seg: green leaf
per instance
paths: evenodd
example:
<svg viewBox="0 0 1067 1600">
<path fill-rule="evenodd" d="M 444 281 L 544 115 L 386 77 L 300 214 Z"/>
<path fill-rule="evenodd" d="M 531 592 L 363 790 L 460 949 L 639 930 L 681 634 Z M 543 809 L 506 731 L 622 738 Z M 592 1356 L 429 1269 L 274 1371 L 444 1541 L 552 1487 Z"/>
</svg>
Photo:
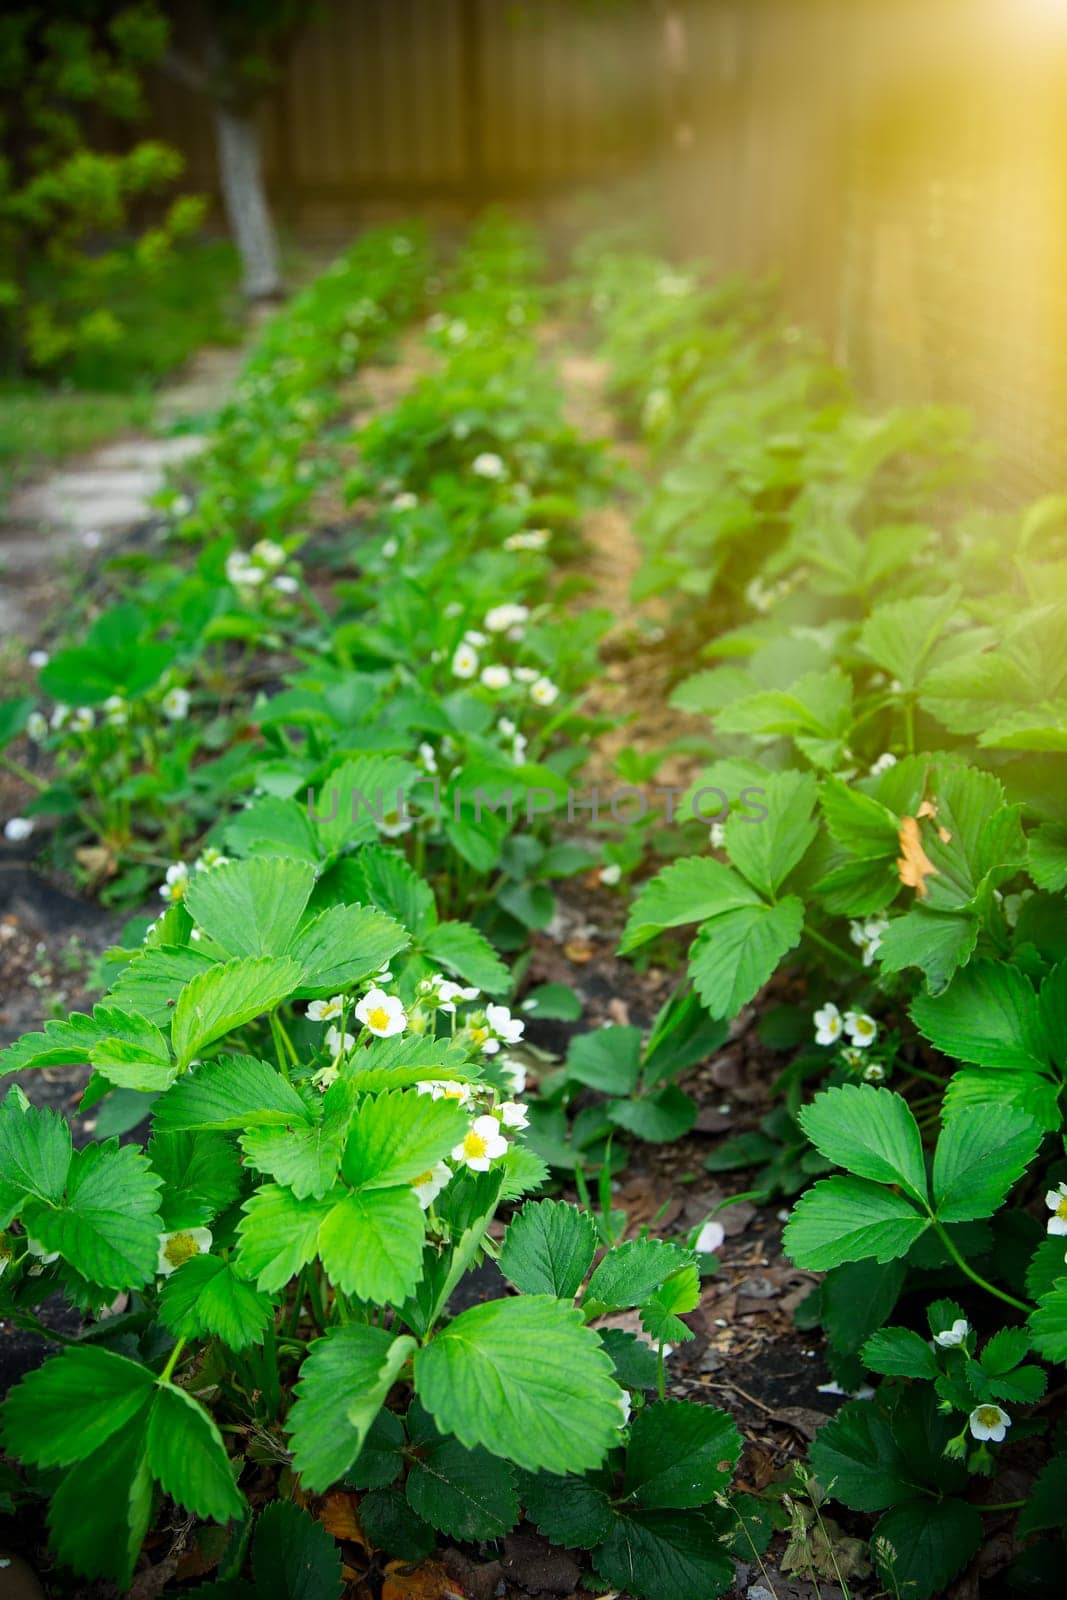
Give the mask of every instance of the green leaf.
<svg viewBox="0 0 1067 1600">
<path fill-rule="evenodd" d="M 769 814 L 762 820 L 747 818 L 742 812 L 732 811 L 725 825 L 725 845 L 731 864 L 766 898 L 773 899 L 785 880 L 803 857 L 814 840 L 819 827 L 813 815 L 818 785 L 812 774 L 787 771 L 768 776 L 765 785 L 765 803 Z"/>
<path fill-rule="evenodd" d="M 276 1182 L 291 1188 L 298 1198 L 325 1196 L 333 1187 L 338 1177 L 345 1140 L 353 1112 L 353 1105 L 348 1084 L 341 1081 L 331 1087 L 323 1098 L 320 1118 L 312 1123 L 301 1122 L 297 1127 L 263 1127 L 251 1130 L 241 1136 L 240 1143 L 250 1166 L 273 1177 Z"/>
<path fill-rule="evenodd" d="M 935 1380 L 939 1370 L 936 1357 L 929 1345 L 918 1333 L 904 1327 L 890 1327 L 879 1330 L 868 1339 L 861 1352 L 861 1359 L 870 1370 L 885 1375 Z"/>
<path fill-rule="evenodd" d="M 568 1078 L 609 1095 L 625 1096 L 633 1092 L 640 1076 L 641 1056 L 641 1030 L 633 1026 L 611 1025 L 580 1034 L 572 1039 L 568 1048 L 566 1072 Z"/>
<path fill-rule="evenodd" d="M 75 1013 L 65 1020 L 54 1019 L 45 1023 L 43 1031 L 26 1034 L 0 1053 L 0 1075 L 41 1066 L 75 1064 L 88 1061 L 91 1046 L 111 1031 L 83 1013 Z"/>
<path fill-rule="evenodd" d="M 575 1477 L 560 1478 L 546 1473 L 519 1472 L 518 1476 L 520 1497 L 527 1517 L 552 1544 L 568 1549 L 588 1549 L 606 1540 L 612 1529 L 614 1517 L 608 1494 L 586 1479 Z"/>
<path fill-rule="evenodd" d="M 1030 1316 L 1030 1327 L 1034 1350 L 1046 1359 L 1061 1362 L 1067 1361 L 1067 1276 L 1057 1282 L 1051 1291 L 1041 1296 L 1036 1309 Z"/>
<path fill-rule="evenodd" d="M 135 1011 L 161 1028 L 170 1024 L 178 997 L 190 979 L 214 969 L 213 960 L 192 946 L 170 946 L 164 945 L 147 949 L 135 955 L 110 989 L 108 997 L 110 1003 L 127 1011 Z"/>
<path fill-rule="evenodd" d="M 520 1511 L 511 1467 L 482 1448 L 467 1449 L 456 1439 L 437 1436 L 426 1441 L 419 1439 L 419 1455 L 411 1465 L 406 1482 L 407 1499 L 414 1512 L 432 1527 L 454 1539 L 477 1540 L 503 1538 L 517 1523 Z"/>
<path fill-rule="evenodd" d="M 0 1227 L 5 1227 L 19 1212 L 27 1199 L 34 1198 L 56 1205 L 62 1198 L 70 1165 L 72 1148 L 69 1124 L 59 1113 L 31 1106 L 24 1110 L 12 1094 L 0 1106 Z"/>
<path fill-rule="evenodd" d="M 399 923 L 377 910 L 357 905 L 340 905 L 327 908 L 299 931 L 288 954 L 302 968 L 302 978 L 294 993 L 301 998 L 326 998 L 351 987 L 373 973 L 408 944 L 407 936 Z"/>
<path fill-rule="evenodd" d="M 1002 1203 L 1009 1189 L 1016 1182 L 1039 1149 L 1043 1131 L 1033 1119 L 1009 1106 L 975 1106 L 949 1117 L 939 1138 L 935 1152 L 932 1175 L 935 1210 L 942 1223 L 966 1221 L 991 1215 Z"/>
<path fill-rule="evenodd" d="M 703 926 L 690 951 L 690 970 L 694 986 L 713 1017 L 725 1019 L 734 1017 L 770 978 L 784 956 L 800 942 L 804 919 L 804 904 L 797 896 L 788 896 L 774 905 L 750 905 L 715 917 Z"/>
<path fill-rule="evenodd" d="M 610 1101 L 605 1112 L 612 1123 L 627 1130 L 634 1136 L 648 1142 L 671 1142 L 684 1136 L 695 1124 L 698 1112 L 695 1101 L 675 1085 L 668 1085 L 653 1094 L 629 1100 Z"/>
<path fill-rule="evenodd" d="M 668 928 L 705 920 L 739 908 L 762 906 L 758 895 L 738 873 L 713 857 L 697 855 L 674 862 L 646 884 L 633 903 L 620 948 L 620 954 L 627 954 Z"/>
<path fill-rule="evenodd" d="M 682 1400 L 667 1400 L 639 1411 L 632 1421 L 625 1471 L 624 1493 L 647 1509 L 696 1508 L 709 1502 L 730 1480 L 741 1453 L 743 1439 L 728 1414 L 713 1407 Z"/>
<path fill-rule="evenodd" d="M 537 1020 L 579 1021 L 582 1015 L 582 999 L 574 990 L 562 984 L 551 983 L 537 986 L 525 995 L 520 1006 L 521 1011 Z"/>
<path fill-rule="evenodd" d="M 359 1520 L 364 1532 L 374 1547 L 397 1559 L 414 1562 L 421 1560 L 436 1548 L 437 1539 L 433 1530 L 417 1516 L 399 1490 L 385 1488 L 372 1491 L 360 1499 Z"/>
<path fill-rule="evenodd" d="M 870 796 L 836 778 L 827 777 L 820 787 L 820 804 L 830 835 L 837 844 L 869 865 L 874 862 L 894 859 L 899 852 L 899 819 L 888 807 Z"/>
<path fill-rule="evenodd" d="M 895 1507 L 879 1520 L 871 1548 L 878 1567 L 888 1584 L 898 1592 L 923 1600 L 944 1595 L 953 1578 L 976 1553 L 982 1540 L 982 1517 L 977 1507 L 954 1497 L 938 1501 L 923 1497 Z"/>
<path fill-rule="evenodd" d="M 1030 874 L 1038 888 L 1057 894 L 1067 889 L 1067 828 L 1060 824 L 1044 823 L 1029 836 L 1029 868 Z"/>
<path fill-rule="evenodd" d="M 156 1129 L 147 1152 L 152 1167 L 162 1180 L 164 1187 L 160 1210 L 162 1230 L 168 1231 L 206 1225 L 235 1201 L 241 1190 L 241 1166 L 235 1146 L 223 1133 L 202 1132 L 198 1135 Z"/>
<path fill-rule="evenodd" d="M 573 1300 L 590 1268 L 597 1248 L 596 1226 L 592 1215 L 569 1203 L 546 1200 L 527 1204 L 510 1222 L 502 1245 L 499 1262 L 501 1272 L 522 1294 L 552 1294 L 562 1300 Z"/>
<path fill-rule="evenodd" d="M 926 975 L 928 994 L 938 995 L 946 988 L 959 968 L 969 961 L 976 947 L 979 930 L 978 918 L 962 913 L 936 911 L 916 904 L 905 915 L 893 919 L 882 935 L 878 958 L 882 972 L 902 972 L 911 967 L 920 967 Z"/>
<path fill-rule="evenodd" d="M 925 669 L 945 627 L 958 613 L 961 591 L 957 585 L 949 585 L 942 594 L 912 597 L 876 604 L 863 624 L 857 642 L 859 651 L 900 684 L 905 693 L 912 693 L 921 684 Z"/>
<path fill-rule="evenodd" d="M 868 1337 L 887 1320 L 898 1300 L 906 1275 L 906 1268 L 901 1261 L 880 1264 L 868 1258 L 832 1269 L 819 1287 L 819 1314 L 830 1345 L 841 1353 L 852 1354 L 858 1351 Z"/>
<path fill-rule="evenodd" d="M 1024 1359 L 1030 1348 L 1030 1340 L 1026 1328 L 1008 1327 L 999 1330 L 990 1337 L 982 1350 L 980 1359 L 983 1370 L 994 1377 L 1009 1373 Z"/>
<path fill-rule="evenodd" d="M 102 1039 L 90 1047 L 89 1058 L 94 1070 L 118 1087 L 146 1091 L 165 1091 L 174 1080 L 177 1070 L 171 1060 L 168 1046 L 163 1034 L 155 1024 L 140 1016 L 128 1015 L 125 1020 L 128 1025 L 127 1036 Z M 98 1013 L 103 1013 L 103 1008 L 97 1008 Z"/>
<path fill-rule="evenodd" d="M 615 1310 L 640 1305 L 672 1275 L 688 1265 L 697 1264 L 698 1258 L 695 1253 L 665 1241 L 649 1239 L 628 1241 L 611 1249 L 597 1266 L 588 1285 L 585 1300 Z"/>
<path fill-rule="evenodd" d="M 195 1515 L 224 1523 L 241 1515 L 246 1504 L 236 1484 L 220 1433 L 211 1417 L 191 1395 L 169 1383 L 158 1383 L 148 1420 L 146 1444 L 149 1467 L 168 1495 Z"/>
<path fill-rule="evenodd" d="M 153 1105 L 154 1128 L 169 1131 L 194 1130 L 242 1131 L 250 1127 L 289 1127 L 312 1123 L 312 1114 L 295 1089 L 270 1064 L 247 1055 L 225 1054 L 189 1072 Z"/>
<path fill-rule="evenodd" d="M 338 1600 L 344 1584 L 340 1551 L 325 1527 L 292 1501 L 277 1500 L 264 1507 L 259 1516 L 252 1548 L 252 1567 L 255 1578 L 257 1600 Z"/>
<path fill-rule="evenodd" d="M 92 1454 L 68 1471 L 52 1496 L 49 1512 L 50 1545 L 57 1559 L 85 1576 L 110 1578 L 127 1590 L 153 1508 L 152 1481 L 145 1458 L 145 1426 L 141 1423 L 120 1429 Z M 92 1507 L 93 1515 L 87 1516 L 85 1507 Z"/>
<path fill-rule="evenodd" d="M 871 1257 L 882 1263 L 903 1257 L 930 1224 L 904 1197 L 861 1178 L 837 1177 L 816 1182 L 797 1202 L 783 1236 L 783 1247 L 798 1267 L 821 1272 L 844 1263 Z"/>
<path fill-rule="evenodd" d="M 265 855 L 276 856 L 280 854 L 317 864 L 321 855 L 314 826 L 309 817 L 307 806 L 294 800 L 268 796 L 255 801 L 248 809 L 239 812 L 226 823 L 224 835 L 227 848 L 242 856 Z"/>
<path fill-rule="evenodd" d="M 938 996 L 919 995 L 912 1004 L 911 1015 L 920 1032 L 938 1049 L 958 1060 L 989 1068 L 1029 1071 L 1042 1070 L 1048 1059 L 1041 1027 L 1037 997 L 1026 975 L 1006 962 L 977 958 L 959 971 L 948 989 Z"/>
<path fill-rule="evenodd" d="M 186 906 L 199 927 L 229 955 L 237 957 L 280 956 L 287 952 L 315 882 L 315 869 L 310 863 L 291 858 L 258 856 L 248 860 L 230 862 L 191 875 L 185 898 Z"/>
<path fill-rule="evenodd" d="M 313 815 L 321 847 L 328 857 L 335 856 L 352 842 L 372 839 L 376 831 L 379 806 L 384 817 L 397 809 L 397 794 L 407 792 L 420 776 L 418 769 L 397 757 L 367 754 L 346 760 L 330 774 L 315 797 Z"/>
<path fill-rule="evenodd" d="M 71 1162 L 64 1205 L 52 1209 L 34 1201 L 24 1214 L 26 1229 L 49 1251 L 55 1251 L 99 1288 L 114 1289 L 140 1288 L 154 1275 L 158 1251 L 160 1179 L 152 1172 L 145 1156 L 134 1146 L 119 1147 L 116 1140 L 75 1151 Z"/>
<path fill-rule="evenodd" d="M 430 959 L 455 975 L 468 985 L 472 985 L 491 995 L 507 993 L 511 986 L 510 970 L 499 958 L 486 938 L 467 922 L 454 921 L 441 923 L 430 929 L 423 939 L 423 950 Z"/>
<path fill-rule="evenodd" d="M 187 1339 L 217 1337 L 231 1349 L 237 1352 L 261 1342 L 274 1314 L 274 1307 L 270 1298 L 239 1276 L 233 1264 L 211 1255 L 193 1256 L 165 1281 L 160 1300 L 160 1320 L 175 1336 Z"/>
<path fill-rule="evenodd" d="M 920 1130 L 906 1101 L 897 1093 L 867 1085 L 845 1085 L 824 1091 L 798 1113 L 800 1124 L 810 1141 L 828 1160 L 858 1176 L 881 1183 L 897 1184 L 922 1205 L 927 1201 L 927 1182 Z"/>
<path fill-rule="evenodd" d="M 22 733 L 30 715 L 34 709 L 34 701 L 30 696 L 0 700 L 0 751 L 4 748 Z"/>
<path fill-rule="evenodd" d="M 430 887 L 415 871 L 400 852 L 375 844 L 365 845 L 351 862 L 341 863 L 346 872 L 346 887 L 350 884 L 354 892 L 344 897 L 372 904 L 395 919 L 415 937 L 423 937 L 436 921 L 433 892 Z"/>
<path fill-rule="evenodd" d="M 1019 1515 L 1017 1530 L 1018 1538 L 1025 1538 L 1036 1532 L 1063 1527 L 1067 1522 L 1067 1453 L 1056 1456 L 1044 1466 L 1035 1482 L 1029 1487 L 1025 1504 Z"/>
<path fill-rule="evenodd" d="M 1036 1072 L 1002 1071 L 964 1068 L 953 1074 L 946 1086 L 941 1112 L 947 1119 L 961 1116 L 979 1105 L 1006 1106 L 1033 1119 L 1046 1131 L 1057 1132 L 1063 1123 L 1059 1102 L 1062 1084 Z"/>
<path fill-rule="evenodd" d="M 387 1410 L 380 1410 L 370 1425 L 355 1463 L 345 1472 L 344 1481 L 347 1486 L 362 1489 L 384 1488 L 396 1480 L 405 1465 L 403 1453 L 407 1443 L 404 1427 L 398 1416 Z"/>
<path fill-rule="evenodd" d="M 657 1387 L 659 1371 L 657 1354 L 646 1341 L 635 1334 L 619 1329 L 599 1329 L 602 1344 L 613 1361 L 617 1381 L 624 1387 L 637 1390 L 649 1390 Z"/>
<path fill-rule="evenodd" d="M 479 1445 L 528 1469 L 577 1473 L 599 1465 L 618 1432 L 618 1388 L 611 1376 L 611 1362 L 594 1331 L 585 1326 L 580 1311 L 545 1295 L 491 1301 L 463 1312 L 415 1355 L 416 1392 L 443 1431 L 453 1432 L 468 1447 Z"/>
<path fill-rule="evenodd" d="M 341 1168 L 348 1183 L 362 1190 L 386 1189 L 410 1183 L 461 1143 L 468 1127 L 468 1117 L 454 1101 L 443 1098 L 438 1101 L 408 1088 L 361 1099 L 352 1124 Z"/>
<path fill-rule="evenodd" d="M 344 1292 L 379 1304 L 403 1302 L 413 1291 L 423 1272 L 422 1251 L 425 1234 L 423 1213 L 411 1187 L 354 1192 L 336 1203 L 321 1225 L 318 1240 L 319 1255 L 332 1282 Z"/>
<path fill-rule="evenodd" d="M 914 1492 L 901 1450 L 886 1419 L 868 1402 L 850 1402 L 845 1404 L 831 1420 L 818 1430 L 809 1452 L 811 1465 L 823 1490 L 853 1510 L 870 1512 L 883 1510 L 909 1498 Z"/>
<path fill-rule="evenodd" d="M 39 1468 L 66 1466 L 90 1456 L 115 1433 L 126 1428 L 147 1404 L 156 1381 L 149 1368 L 97 1346 L 88 1345 L 69 1348 L 27 1375 L 10 1392 L 2 1410 L 2 1432 L 5 1452 Z"/>
<path fill-rule="evenodd" d="M 702 1515 L 668 1510 L 634 1510 L 616 1516 L 612 1531 L 593 1556 L 597 1573 L 613 1587 L 624 1590 L 642 1600 L 712 1600 L 728 1591 L 734 1584 L 734 1563 L 722 1545 L 722 1528 Z"/>
<path fill-rule="evenodd" d="M 242 1271 L 257 1282 L 259 1288 L 268 1292 L 280 1290 L 316 1255 L 320 1227 L 335 1205 L 331 1198 L 298 1200 L 289 1190 L 275 1185 L 263 1185 L 245 1204 L 239 1231 L 238 1263 Z"/>
<path fill-rule="evenodd" d="M 191 979 L 180 992 L 173 1014 L 172 1040 L 180 1065 L 184 1067 L 211 1043 L 261 1014 L 272 1010 L 295 991 L 301 979 L 301 967 L 295 962 L 285 958 L 266 957 L 238 959 L 215 966 Z"/>
<path fill-rule="evenodd" d="M 312 1344 L 301 1368 L 288 1421 L 294 1455 L 294 1464 L 306 1491 L 323 1492 L 344 1476 L 359 1455 L 371 1427 L 399 1373 L 415 1349 L 415 1341 L 407 1336 L 396 1338 L 384 1329 L 358 1324 L 336 1327 Z"/>
<path fill-rule="evenodd" d="M 642 1326 L 657 1346 L 670 1341 L 687 1342 L 695 1336 L 691 1330 L 679 1320 L 680 1316 L 696 1309 L 700 1298 L 700 1281 L 697 1266 L 689 1265 L 651 1293 L 641 1307 L 640 1314 Z"/>
</svg>

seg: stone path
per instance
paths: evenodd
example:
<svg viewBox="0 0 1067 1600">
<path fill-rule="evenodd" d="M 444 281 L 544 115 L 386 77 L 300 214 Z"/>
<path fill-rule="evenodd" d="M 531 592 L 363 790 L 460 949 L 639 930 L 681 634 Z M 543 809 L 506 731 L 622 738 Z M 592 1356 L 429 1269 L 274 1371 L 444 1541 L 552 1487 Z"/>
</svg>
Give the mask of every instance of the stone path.
<svg viewBox="0 0 1067 1600">
<path fill-rule="evenodd" d="M 76 584 L 79 575 L 101 551 L 120 540 L 153 512 L 149 500 L 163 486 L 168 468 L 197 453 L 203 441 L 194 431 L 177 434 L 132 434 L 103 445 L 13 492 L 0 530 L 0 639 L 19 639 L 28 645 L 38 638 L 49 613 L 62 601 L 64 584 Z M 156 429 L 192 422 L 219 406 L 245 359 L 247 345 L 205 349 L 190 362 L 181 377 L 160 391 L 156 411 Z"/>
</svg>

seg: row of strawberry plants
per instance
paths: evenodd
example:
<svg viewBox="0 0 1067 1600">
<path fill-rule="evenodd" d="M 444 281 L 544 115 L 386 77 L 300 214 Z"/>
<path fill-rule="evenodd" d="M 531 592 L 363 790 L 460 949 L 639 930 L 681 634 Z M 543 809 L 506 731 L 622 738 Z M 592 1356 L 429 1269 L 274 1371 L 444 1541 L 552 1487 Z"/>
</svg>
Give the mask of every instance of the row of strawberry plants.
<svg viewBox="0 0 1067 1600">
<path fill-rule="evenodd" d="M 426 1554 L 437 1537 L 495 1540 L 525 1516 L 552 1540 L 587 1551 L 602 1581 L 657 1600 L 697 1600 L 730 1585 L 737 1513 L 720 1503 L 742 1441 L 724 1412 L 664 1398 L 664 1350 L 698 1301 L 701 1255 L 687 1244 L 643 1238 L 604 1249 L 593 1216 L 563 1202 L 526 1200 L 548 1173 L 524 1138 L 522 1022 L 503 1001 L 520 977 L 499 958 L 551 915 L 551 881 L 589 863 L 591 853 L 553 842 L 526 793 L 563 797 L 590 724 L 575 711 L 605 618 L 564 616 L 567 580 L 551 587 L 549 560 L 573 547 L 577 511 L 605 469 L 566 424 L 529 332 L 538 315 L 536 260 L 522 234 L 496 223 L 472 237 L 428 330 L 436 363 L 388 415 L 365 426 L 348 491 L 357 514 L 328 603 L 287 641 L 299 664 L 247 713 L 258 743 L 241 757 L 243 805 L 200 834 L 196 861 L 171 862 L 162 889 L 165 906 L 138 946 L 112 952 L 109 990 L 92 1014 L 50 1024 L 0 1055 L 3 1072 L 86 1060 L 93 1072 L 82 1103 L 102 1115 L 119 1095 L 152 1118 L 146 1146 L 103 1139 L 74 1150 L 66 1123 L 12 1089 L 0 1105 L 3 1316 L 34 1328 L 43 1302 L 58 1290 L 85 1316 L 84 1330 L 12 1392 L 0 1415 L 4 1448 L 23 1463 L 25 1494 L 50 1496 L 51 1545 L 63 1563 L 129 1585 L 143 1540 L 167 1502 L 228 1527 L 215 1581 L 195 1592 L 223 1597 L 255 1594 L 266 1569 L 316 1574 L 316 1595 L 340 1594 L 341 1556 L 321 1526 L 295 1504 L 250 1508 L 264 1499 L 261 1468 L 277 1468 L 282 1499 L 296 1476 L 304 1498 L 340 1485 L 359 1494 L 360 1525 L 375 1548 L 404 1561 Z M 448 1304 L 467 1273 L 491 1257 L 513 1290 L 452 1316 Z M 647 1339 L 595 1327 L 609 1313 L 636 1309 Z M 198 564 L 226 562 L 227 541 L 206 540 Z M 412 792 L 425 783 L 442 803 L 423 808 Z"/>
<path fill-rule="evenodd" d="M 688 980 L 713 1019 L 732 1020 L 781 969 L 803 969 L 813 1004 L 770 1013 L 764 1036 L 792 1058 L 777 1082 L 782 1101 L 763 1126 L 712 1156 L 714 1168 L 764 1166 L 764 1189 L 800 1195 L 784 1233 L 795 1264 L 826 1274 L 800 1317 L 825 1331 L 834 1376 L 849 1391 L 880 1374 L 874 1399 L 850 1401 L 819 1434 L 810 1458 L 822 1490 L 856 1511 L 879 1513 L 871 1554 L 893 1593 L 939 1594 L 980 1545 L 983 1507 L 1003 1510 L 974 1479 L 1001 1473 L 1000 1451 L 1026 1438 L 1043 1440 L 1045 1462 L 1018 1519 L 1014 1585 L 1047 1583 L 1062 1565 L 1063 1437 L 1043 1413 L 1049 1364 L 1067 1361 L 1067 1189 L 1063 1129 L 1067 979 L 1067 839 L 1064 623 L 1067 619 L 1067 501 L 1053 497 L 1015 514 L 985 512 L 970 502 L 975 450 L 957 416 L 925 409 L 870 415 L 816 345 L 777 319 L 767 292 L 741 284 L 709 287 L 699 272 L 605 246 L 586 251 L 583 285 L 599 323 L 619 405 L 647 444 L 651 484 L 638 518 L 645 554 L 638 592 L 670 595 L 677 644 L 708 664 L 676 685 L 674 707 L 710 720 L 686 745 L 704 761 L 678 812 L 711 823 L 710 846 L 668 864 L 641 887 L 629 912 L 624 951 L 669 948 L 673 929 L 697 927 L 688 955 Z M 761 795 L 762 818 L 736 805 L 745 789 Z"/>
</svg>

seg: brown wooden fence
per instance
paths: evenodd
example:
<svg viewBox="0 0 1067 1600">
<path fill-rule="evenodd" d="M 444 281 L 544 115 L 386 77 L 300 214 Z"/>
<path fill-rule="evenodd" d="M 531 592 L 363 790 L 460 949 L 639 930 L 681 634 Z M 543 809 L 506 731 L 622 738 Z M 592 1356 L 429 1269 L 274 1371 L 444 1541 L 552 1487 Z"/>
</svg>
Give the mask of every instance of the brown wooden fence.
<svg viewBox="0 0 1067 1600">
<path fill-rule="evenodd" d="M 323 0 L 264 116 L 267 173 L 279 209 L 293 222 L 351 227 L 379 209 L 544 199 L 586 188 L 622 217 L 648 209 L 663 216 L 680 248 L 704 252 L 721 270 L 780 271 L 787 301 L 799 317 L 816 323 L 879 401 L 934 400 L 970 404 L 999 451 L 997 483 L 1006 495 L 1065 486 L 1067 471 L 1067 0 Z M 204 111 L 179 87 L 159 85 L 156 129 L 186 151 L 194 185 L 214 184 L 213 141 Z"/>
</svg>

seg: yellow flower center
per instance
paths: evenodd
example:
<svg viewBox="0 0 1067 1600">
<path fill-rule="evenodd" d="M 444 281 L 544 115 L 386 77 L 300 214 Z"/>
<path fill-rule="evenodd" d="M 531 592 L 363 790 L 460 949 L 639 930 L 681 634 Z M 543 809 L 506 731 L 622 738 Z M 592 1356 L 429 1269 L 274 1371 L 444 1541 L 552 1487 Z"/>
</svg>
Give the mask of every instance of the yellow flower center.
<svg viewBox="0 0 1067 1600">
<path fill-rule="evenodd" d="M 469 1159 L 479 1159 L 485 1157 L 487 1150 L 487 1140 L 472 1128 L 467 1134 L 463 1142 L 464 1155 Z"/>
<path fill-rule="evenodd" d="M 1056 1217 L 1067 1222 L 1067 1194 L 1060 1201 L 1055 1212 Z"/>
<path fill-rule="evenodd" d="M 474 1044 L 479 1045 L 483 1044 L 489 1036 L 489 1031 L 488 1027 L 473 1027 L 471 1030 L 471 1037 Z"/>
<path fill-rule="evenodd" d="M 412 1187 L 420 1187 L 430 1182 L 433 1177 L 432 1169 L 424 1172 L 411 1180 Z"/>
<path fill-rule="evenodd" d="M 985 1405 L 978 1408 L 977 1412 L 978 1420 L 982 1426 L 990 1428 L 996 1427 L 1000 1421 L 1000 1411 L 996 1406 Z"/>
<path fill-rule="evenodd" d="M 164 1247 L 163 1253 L 168 1263 L 175 1267 L 179 1266 L 200 1253 L 196 1241 L 189 1232 L 180 1232 L 175 1234 L 169 1239 Z"/>
<path fill-rule="evenodd" d="M 374 1007 L 367 1012 L 367 1023 L 372 1030 L 383 1031 L 388 1027 L 390 1018 L 387 1010 L 383 1007 Z"/>
<path fill-rule="evenodd" d="M 453 1099 L 459 1101 L 463 1099 L 464 1095 L 464 1086 L 460 1084 L 450 1084 L 443 1089 L 443 1097 Z"/>
</svg>

